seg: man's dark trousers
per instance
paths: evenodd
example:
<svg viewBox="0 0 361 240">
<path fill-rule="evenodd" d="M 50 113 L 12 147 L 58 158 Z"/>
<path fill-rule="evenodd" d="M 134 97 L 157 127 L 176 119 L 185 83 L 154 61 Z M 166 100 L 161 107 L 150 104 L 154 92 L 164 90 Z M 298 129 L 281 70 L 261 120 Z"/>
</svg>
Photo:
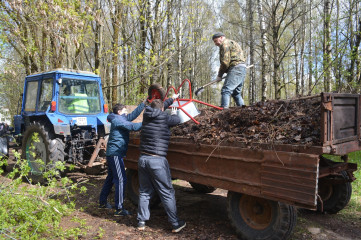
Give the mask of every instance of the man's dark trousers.
<svg viewBox="0 0 361 240">
<path fill-rule="evenodd" d="M 106 204 L 107 202 L 107 196 L 108 196 L 113 185 L 114 183 L 115 187 L 115 208 L 117 209 L 121 209 L 124 207 L 122 206 L 124 199 L 125 189 L 127 178 L 126 180 L 126 175 L 125 168 L 123 160 L 120 156 L 107 156 L 106 159 L 107 159 L 108 169 L 108 174 L 105 180 L 102 190 L 100 194 L 100 204 Z"/>
<path fill-rule="evenodd" d="M 166 212 L 168 216 L 168 221 L 175 227 L 178 223 L 177 212 L 175 196 L 175 192 L 172 185 L 171 179 L 171 175 L 168 162 L 166 158 L 161 156 L 153 156 L 142 154 L 139 159 L 138 164 L 139 181 L 140 185 L 139 194 L 138 215 L 137 217 L 138 221 L 145 221 L 149 220 L 150 216 L 149 207 L 149 201 L 153 195 L 158 193 Z"/>
</svg>

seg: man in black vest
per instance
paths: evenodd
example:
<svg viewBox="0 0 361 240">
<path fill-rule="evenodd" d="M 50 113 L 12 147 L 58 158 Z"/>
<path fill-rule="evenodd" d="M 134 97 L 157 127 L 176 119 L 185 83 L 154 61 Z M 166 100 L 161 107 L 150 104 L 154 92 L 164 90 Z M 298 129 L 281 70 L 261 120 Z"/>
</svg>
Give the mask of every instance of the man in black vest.
<svg viewBox="0 0 361 240">
<path fill-rule="evenodd" d="M 154 194 L 158 194 L 168 216 L 168 220 L 172 225 L 172 232 L 180 232 L 187 224 L 178 218 L 177 213 L 175 194 L 171 180 L 171 175 L 168 162 L 166 158 L 170 136 L 170 127 L 177 125 L 181 120 L 176 114 L 176 109 L 172 109 L 171 115 L 169 115 L 163 110 L 168 108 L 173 103 L 173 99 L 169 98 L 164 103 L 158 99 L 153 100 L 150 106 L 146 106 L 143 117 L 140 148 L 141 154 L 138 163 L 139 185 L 139 199 L 137 219 L 138 219 L 138 230 L 145 230 L 145 221 L 149 220 L 150 216 L 149 207 L 149 200 Z M 179 97 L 176 94 L 173 98 Z"/>
</svg>

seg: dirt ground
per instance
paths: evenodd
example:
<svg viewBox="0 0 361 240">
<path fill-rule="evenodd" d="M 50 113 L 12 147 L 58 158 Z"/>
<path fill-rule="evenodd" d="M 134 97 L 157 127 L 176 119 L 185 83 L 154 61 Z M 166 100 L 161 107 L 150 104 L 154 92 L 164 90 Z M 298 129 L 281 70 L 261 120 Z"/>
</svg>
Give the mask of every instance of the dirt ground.
<svg viewBox="0 0 361 240">
<path fill-rule="evenodd" d="M 75 216 L 86 221 L 86 235 L 79 236 L 80 239 L 174 239 L 197 239 L 201 240 L 212 239 L 237 239 L 237 236 L 228 219 L 226 205 L 226 199 L 227 191 L 218 189 L 211 194 L 202 194 L 195 191 L 191 187 L 187 182 L 180 180 L 174 180 L 179 217 L 187 222 L 186 228 L 177 234 L 171 233 L 171 229 L 164 210 L 161 205 L 151 209 L 151 218 L 147 223 L 147 227 L 145 231 L 141 232 L 137 231 L 136 208 L 127 198 L 125 201 L 125 207 L 132 212 L 132 215 L 127 217 L 117 217 L 113 216 L 114 210 L 104 209 L 98 209 L 98 197 L 106 175 L 88 175 L 78 172 L 74 172 L 67 175 L 75 181 L 81 181 L 88 180 L 85 184 L 88 190 L 85 194 L 79 194 L 75 196 L 76 208 L 79 210 L 70 216 L 64 218 L 61 224 L 63 228 L 73 227 L 78 224 L 70 220 Z M 299 209 L 297 224 L 290 239 L 295 240 L 301 239 L 330 240 L 361 239 L 361 213 L 355 213 L 358 215 L 351 219 L 346 219 L 342 214 L 330 215 L 325 215 L 311 211 Z"/>
</svg>

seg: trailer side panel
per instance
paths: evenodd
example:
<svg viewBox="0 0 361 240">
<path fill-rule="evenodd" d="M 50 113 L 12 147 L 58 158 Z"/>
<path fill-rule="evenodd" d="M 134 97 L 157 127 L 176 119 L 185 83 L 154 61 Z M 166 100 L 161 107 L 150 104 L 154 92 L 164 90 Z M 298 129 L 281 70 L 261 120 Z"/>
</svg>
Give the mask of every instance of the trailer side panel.
<svg viewBox="0 0 361 240">
<path fill-rule="evenodd" d="M 302 207 L 311 209 L 315 209 L 316 205 L 318 171 L 319 155 L 301 153 L 272 151 L 256 149 L 251 149 L 235 147 L 188 143 L 171 141 L 167 158 L 172 172 L 172 176 L 179 179 L 224 189 L 245 194 L 264 198 L 283 202 Z M 127 168 L 137 169 L 137 162 L 139 155 L 138 144 L 129 144 L 128 153 L 125 163 Z"/>
</svg>

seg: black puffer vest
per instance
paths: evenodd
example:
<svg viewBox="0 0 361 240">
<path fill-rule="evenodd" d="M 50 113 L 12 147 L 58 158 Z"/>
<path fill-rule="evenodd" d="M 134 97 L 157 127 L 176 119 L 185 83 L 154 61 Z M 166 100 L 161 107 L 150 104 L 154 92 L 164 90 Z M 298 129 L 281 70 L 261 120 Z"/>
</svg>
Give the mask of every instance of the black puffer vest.
<svg viewBox="0 0 361 240">
<path fill-rule="evenodd" d="M 151 108 L 150 106 L 147 106 L 143 114 L 143 120 L 141 132 L 140 152 L 153 155 L 164 156 L 164 158 L 167 154 L 170 137 L 170 127 L 176 125 L 181 121 L 177 115 L 169 115 L 165 112 L 158 109 Z M 172 104 L 173 100 L 168 98 L 163 106 L 167 107 Z"/>
</svg>

